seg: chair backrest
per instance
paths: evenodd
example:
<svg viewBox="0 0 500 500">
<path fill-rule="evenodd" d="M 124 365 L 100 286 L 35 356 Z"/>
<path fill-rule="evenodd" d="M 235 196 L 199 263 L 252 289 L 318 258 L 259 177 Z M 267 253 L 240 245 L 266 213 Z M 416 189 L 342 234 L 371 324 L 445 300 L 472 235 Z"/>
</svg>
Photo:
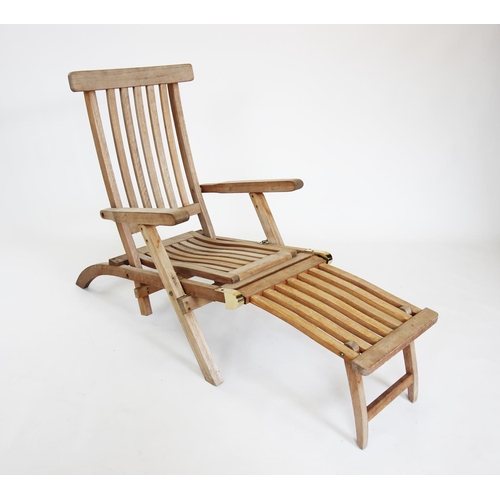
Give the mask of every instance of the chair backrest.
<svg viewBox="0 0 500 500">
<path fill-rule="evenodd" d="M 198 215 L 204 235 L 211 237 L 215 235 L 202 195 L 193 161 L 186 129 L 178 83 L 194 80 L 193 70 L 190 64 L 73 72 L 68 75 L 71 91 L 83 91 L 95 145 L 111 208 L 120 208 L 124 206 L 149 208 L 184 207 L 193 215 Z M 107 113 L 100 113 L 100 102 L 103 108 L 107 101 Z M 114 151 L 107 145 L 114 142 Z M 134 232 L 138 229 L 130 228 Z"/>
</svg>

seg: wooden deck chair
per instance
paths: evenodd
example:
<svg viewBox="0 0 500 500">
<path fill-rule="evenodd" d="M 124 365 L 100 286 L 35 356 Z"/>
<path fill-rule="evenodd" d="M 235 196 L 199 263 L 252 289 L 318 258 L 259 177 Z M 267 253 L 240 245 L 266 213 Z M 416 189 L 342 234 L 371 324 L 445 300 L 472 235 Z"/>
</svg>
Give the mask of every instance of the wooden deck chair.
<svg viewBox="0 0 500 500">
<path fill-rule="evenodd" d="M 199 184 L 189 144 L 179 90 L 179 83 L 194 80 L 191 64 L 152 67 L 73 72 L 68 75 L 71 91 L 83 91 L 93 137 L 110 207 L 100 211 L 101 217 L 115 222 L 126 253 L 85 269 L 78 278 L 77 285 L 84 289 L 99 275 L 112 275 L 132 281 L 141 314 L 151 315 L 150 294 L 165 289 L 206 380 L 217 386 L 222 379 L 194 314 L 194 310 L 214 301 L 224 303 L 229 310 L 245 304 L 252 304 L 285 321 L 341 358 L 345 365 L 353 405 L 358 446 L 366 448 L 369 421 L 406 389 L 411 402 L 417 399 L 417 371 L 414 340 L 437 321 L 437 314 L 429 309 L 421 309 L 363 280 L 329 264 L 330 254 L 284 245 L 264 193 L 295 191 L 304 184 L 298 179 L 223 182 L 214 184 Z M 204 193 L 248 193 L 267 238 L 266 244 L 217 236 L 204 201 Z M 362 376 L 369 375 L 401 350 L 407 372 L 380 396 L 367 406 L 365 400 Z M 192 218 L 198 218 L 200 229 L 161 240 L 156 226 L 178 226 Z M 146 245 L 137 249 L 132 234 L 141 231 Z"/>
</svg>

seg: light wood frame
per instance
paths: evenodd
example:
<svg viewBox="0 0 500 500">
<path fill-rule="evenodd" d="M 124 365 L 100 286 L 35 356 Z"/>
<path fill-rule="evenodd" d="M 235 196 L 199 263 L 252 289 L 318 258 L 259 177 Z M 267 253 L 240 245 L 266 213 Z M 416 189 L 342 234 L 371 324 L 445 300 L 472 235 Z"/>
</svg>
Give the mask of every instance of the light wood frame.
<svg viewBox="0 0 500 500">
<path fill-rule="evenodd" d="M 224 303 L 228 309 L 251 303 L 285 321 L 344 360 L 354 412 L 358 447 L 366 448 L 368 436 L 368 422 L 406 389 L 410 401 L 416 401 L 418 389 L 415 340 L 437 321 L 437 313 L 429 309 L 420 309 L 357 277 L 330 265 L 330 253 L 285 245 L 266 198 L 267 193 L 294 191 L 303 187 L 301 179 L 249 180 L 199 184 L 190 147 L 178 84 L 194 79 L 191 64 L 178 65 L 72 72 L 69 76 L 70 88 L 76 92 L 83 92 L 97 155 L 110 205 L 100 212 L 101 217 L 116 224 L 125 253 L 84 269 L 78 277 L 77 285 L 86 289 L 97 276 L 112 275 L 132 281 L 141 314 L 148 315 L 152 313 L 149 295 L 160 290 L 166 291 L 205 379 L 213 385 L 218 385 L 223 381 L 193 311 L 214 301 Z M 204 193 L 244 193 L 249 195 L 267 240 L 260 243 L 217 236 L 204 200 Z M 370 374 L 399 352 L 403 354 L 406 371 L 404 375 L 370 404 L 366 404 L 362 377 Z M 193 218 L 198 219 L 201 228 L 161 240 L 157 226 L 178 226 Z M 145 242 L 145 247 L 137 247 L 132 234 L 141 232 Z M 102 107 L 107 108 L 107 122 L 103 123 Z"/>
</svg>

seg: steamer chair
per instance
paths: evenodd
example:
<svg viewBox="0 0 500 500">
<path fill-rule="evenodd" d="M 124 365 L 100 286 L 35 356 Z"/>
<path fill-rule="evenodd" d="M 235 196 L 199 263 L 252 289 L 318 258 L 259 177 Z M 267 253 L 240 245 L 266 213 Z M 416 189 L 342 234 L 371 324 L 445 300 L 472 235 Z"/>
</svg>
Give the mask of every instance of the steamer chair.
<svg viewBox="0 0 500 500">
<path fill-rule="evenodd" d="M 237 181 L 209 184 L 199 184 L 189 144 L 178 84 L 194 79 L 191 64 L 165 66 L 73 72 L 69 74 L 70 89 L 84 94 L 91 129 L 110 206 L 100 212 L 101 217 L 115 223 L 124 248 L 124 254 L 87 268 L 78 276 L 77 285 L 85 289 L 99 275 L 112 275 L 132 281 L 141 314 L 148 315 L 152 313 L 149 295 L 160 290 L 166 291 L 206 380 L 216 386 L 223 381 L 195 316 L 195 310 L 211 302 L 222 302 L 229 309 L 251 304 L 264 310 L 286 322 L 336 355 L 344 362 L 353 405 L 358 446 L 363 449 L 367 445 L 368 421 L 407 389 L 410 402 L 417 400 L 417 369 L 414 341 L 437 321 L 438 314 L 429 309 L 421 309 L 355 276 L 329 264 L 330 254 L 285 245 L 267 202 L 265 193 L 294 191 L 304 186 L 300 179 Z M 204 193 L 248 193 L 267 238 L 263 243 L 217 236 L 204 201 Z M 406 373 L 370 404 L 366 404 L 362 377 L 371 374 L 402 350 Z M 178 226 L 192 218 L 199 218 L 200 229 L 161 240 L 156 226 Z M 138 249 L 132 235 L 141 231 L 146 245 Z M 107 111 L 100 112 L 99 100 L 107 102 Z M 113 162 L 109 147 L 114 146 Z"/>
</svg>

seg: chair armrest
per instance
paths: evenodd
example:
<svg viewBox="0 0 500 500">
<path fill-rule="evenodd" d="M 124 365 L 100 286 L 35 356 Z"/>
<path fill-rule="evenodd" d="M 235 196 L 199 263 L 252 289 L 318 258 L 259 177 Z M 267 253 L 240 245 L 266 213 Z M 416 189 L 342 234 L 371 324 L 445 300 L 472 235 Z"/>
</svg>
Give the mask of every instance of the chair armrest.
<svg viewBox="0 0 500 500">
<path fill-rule="evenodd" d="M 176 209 L 150 208 L 108 208 L 100 211 L 101 217 L 118 223 L 137 224 L 156 226 L 173 226 L 187 221 L 190 217 L 188 211 L 182 208 Z"/>
<path fill-rule="evenodd" d="M 203 193 L 255 193 L 278 192 L 288 192 L 297 190 L 303 187 L 303 181 L 299 179 L 280 179 L 276 180 L 262 180 L 240 181 L 231 181 L 219 183 L 207 184 L 202 184 L 201 189 Z"/>
</svg>

